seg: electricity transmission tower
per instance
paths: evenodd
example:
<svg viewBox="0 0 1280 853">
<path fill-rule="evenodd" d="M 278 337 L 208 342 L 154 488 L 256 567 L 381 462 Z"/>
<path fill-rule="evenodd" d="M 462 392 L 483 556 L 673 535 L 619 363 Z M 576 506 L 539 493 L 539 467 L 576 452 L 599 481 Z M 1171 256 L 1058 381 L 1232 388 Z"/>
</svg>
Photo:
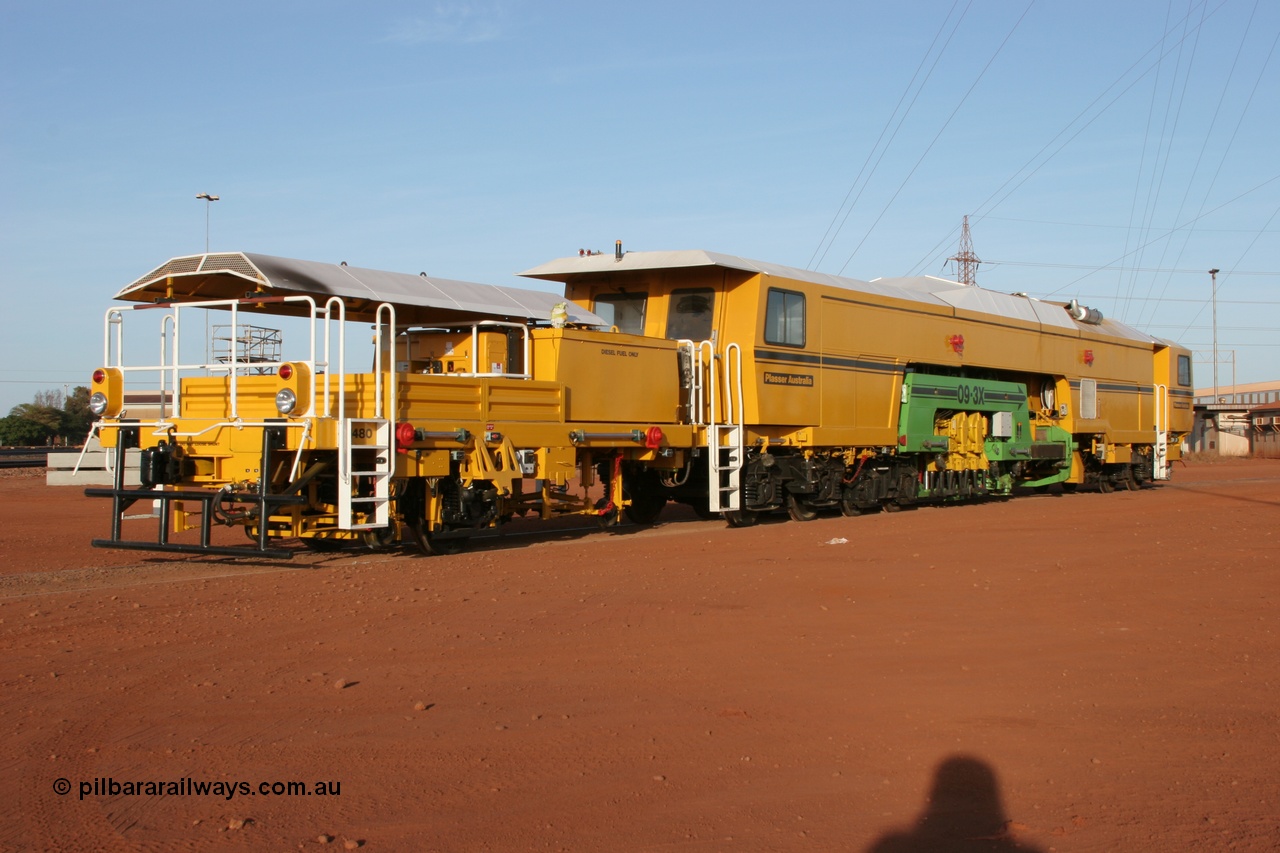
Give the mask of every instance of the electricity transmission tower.
<svg viewBox="0 0 1280 853">
<path fill-rule="evenodd" d="M 978 266 L 981 262 L 974 252 L 972 239 L 967 215 L 964 215 L 959 250 L 955 256 L 950 257 L 947 261 L 954 262 L 957 266 L 958 280 L 963 285 L 976 286 L 976 273 Z"/>
</svg>

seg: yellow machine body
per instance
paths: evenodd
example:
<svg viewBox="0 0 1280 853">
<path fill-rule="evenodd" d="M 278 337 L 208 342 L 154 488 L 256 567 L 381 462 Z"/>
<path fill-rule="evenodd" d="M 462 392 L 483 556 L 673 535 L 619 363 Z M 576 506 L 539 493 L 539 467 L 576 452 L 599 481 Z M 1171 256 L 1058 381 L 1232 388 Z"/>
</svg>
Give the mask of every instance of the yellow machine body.
<svg viewBox="0 0 1280 853">
<path fill-rule="evenodd" d="M 108 405 L 96 428 L 105 447 L 140 447 L 143 487 L 88 490 L 116 502 L 112 537 L 95 545 L 219 553 L 249 551 L 287 555 L 286 538 L 324 549 L 357 539 L 374 546 L 410 539 L 429 552 L 453 551 L 469 535 L 519 515 L 579 514 L 613 524 L 622 513 L 647 523 L 672 499 L 740 525 L 773 508 L 803 519 L 828 506 L 853 514 L 870 508 L 994 493 L 1050 483 L 1136 486 L 1165 477 L 1191 421 L 1190 353 L 1076 306 L 992 293 L 933 278 L 855 282 L 701 251 L 562 258 L 524 274 L 562 283 L 564 295 L 428 280 L 444 297 L 422 294 L 421 278 L 247 254 L 208 255 L 174 259 L 121 291 L 119 298 L 139 304 L 108 311 L 101 386 Z M 305 353 L 289 357 L 233 352 L 221 361 L 192 361 L 176 344 L 196 309 L 228 313 L 236 340 L 264 317 L 281 315 L 304 327 Z M 122 325 L 161 308 L 162 364 L 132 368 L 123 362 Z M 119 521 L 125 506 L 144 497 L 162 502 L 162 532 L 153 544 L 123 537 Z M 143 376 L 158 375 L 164 410 L 150 419 L 128 417 L 127 394 Z M 244 527 L 253 546 L 213 546 L 208 537 L 214 523 Z M 372 351 L 359 355 L 343 329 L 373 326 Z M 167 539 L 185 530 L 200 530 L 200 545 Z"/>
</svg>

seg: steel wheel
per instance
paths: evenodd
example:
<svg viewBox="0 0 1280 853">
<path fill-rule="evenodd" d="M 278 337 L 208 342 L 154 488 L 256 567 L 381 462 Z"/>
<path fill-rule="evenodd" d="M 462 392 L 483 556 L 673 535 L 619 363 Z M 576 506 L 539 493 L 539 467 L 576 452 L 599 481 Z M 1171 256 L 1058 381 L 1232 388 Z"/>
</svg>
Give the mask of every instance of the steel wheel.
<svg viewBox="0 0 1280 853">
<path fill-rule="evenodd" d="M 366 547 L 375 551 L 385 550 L 394 546 L 397 536 L 396 526 L 393 521 L 385 527 L 361 531 L 361 538 Z"/>
<path fill-rule="evenodd" d="M 667 502 L 667 497 L 641 490 L 638 494 L 630 495 L 631 503 L 625 507 L 624 512 L 628 520 L 637 525 L 649 525 L 654 523 L 658 518 Z"/>
<path fill-rule="evenodd" d="M 441 535 L 441 531 L 430 531 L 424 522 L 417 524 L 410 524 L 408 528 L 415 543 L 422 552 L 429 556 L 440 556 L 460 553 L 465 547 L 468 537 L 464 535 Z"/>
<path fill-rule="evenodd" d="M 700 504 L 695 502 L 689 504 L 698 518 L 702 520 L 710 520 L 722 518 L 722 513 L 711 510 L 707 504 Z"/>
<path fill-rule="evenodd" d="M 343 549 L 346 545 L 348 540 L 315 536 L 304 537 L 300 540 L 306 549 L 320 553 L 329 553 L 336 552 Z"/>
<path fill-rule="evenodd" d="M 817 518 L 819 512 L 793 493 L 786 496 L 786 508 L 791 519 L 796 521 L 803 522 L 811 521 Z"/>
</svg>

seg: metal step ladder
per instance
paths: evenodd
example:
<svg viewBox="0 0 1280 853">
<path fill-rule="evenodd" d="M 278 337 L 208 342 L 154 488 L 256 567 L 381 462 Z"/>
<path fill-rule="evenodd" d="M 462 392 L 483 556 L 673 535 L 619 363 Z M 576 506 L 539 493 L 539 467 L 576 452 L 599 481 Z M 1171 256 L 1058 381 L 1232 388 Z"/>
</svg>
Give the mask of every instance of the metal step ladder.
<svg viewBox="0 0 1280 853">
<path fill-rule="evenodd" d="M 706 430 L 709 484 L 709 510 L 713 512 L 738 511 L 742 509 L 741 486 L 741 473 L 745 463 L 741 350 L 736 343 L 725 344 L 723 355 L 715 354 L 715 340 L 709 342 L 710 360 L 708 367 L 710 391 L 708 400 Z M 723 385 L 724 421 L 720 421 L 720 398 Z M 701 375 L 701 347 L 698 348 L 699 366 L 696 374 Z"/>
<path fill-rule="evenodd" d="M 707 433 L 708 446 L 710 511 L 714 512 L 737 511 L 741 509 L 741 473 L 744 462 L 742 425 L 738 424 L 711 424 Z"/>
<path fill-rule="evenodd" d="M 348 418 L 340 422 L 339 443 L 340 479 L 338 501 L 338 528 L 342 530 L 361 530 L 383 528 L 390 522 L 390 486 L 394 449 L 391 444 L 391 421 L 378 418 Z M 364 514 L 366 521 L 356 524 L 354 518 L 357 512 Z M 367 493 L 358 497 L 357 491 Z"/>
<path fill-rule="evenodd" d="M 1155 421 L 1156 436 L 1154 448 L 1153 471 L 1153 480 L 1169 480 L 1171 473 L 1168 459 L 1169 427 L 1169 399 L 1168 386 L 1158 383 L 1155 387 Z"/>
</svg>

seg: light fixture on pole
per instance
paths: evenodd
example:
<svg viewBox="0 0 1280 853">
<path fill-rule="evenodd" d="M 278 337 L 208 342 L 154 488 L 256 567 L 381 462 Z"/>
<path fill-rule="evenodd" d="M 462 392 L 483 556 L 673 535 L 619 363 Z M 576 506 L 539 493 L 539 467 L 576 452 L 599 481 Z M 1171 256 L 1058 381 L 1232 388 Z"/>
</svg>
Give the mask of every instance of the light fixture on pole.
<svg viewBox="0 0 1280 853">
<path fill-rule="evenodd" d="M 1208 271 L 1211 276 L 1212 333 L 1213 344 L 1213 380 L 1214 384 L 1213 397 L 1214 404 L 1218 401 L 1218 357 L 1217 334 L 1216 303 L 1216 276 L 1220 270 L 1215 268 Z"/>
<path fill-rule="evenodd" d="M 212 195 L 208 193 L 198 193 L 195 198 L 206 201 L 206 246 L 205 253 L 208 254 L 209 250 L 209 209 L 212 203 L 221 199 L 218 195 Z"/>
</svg>

